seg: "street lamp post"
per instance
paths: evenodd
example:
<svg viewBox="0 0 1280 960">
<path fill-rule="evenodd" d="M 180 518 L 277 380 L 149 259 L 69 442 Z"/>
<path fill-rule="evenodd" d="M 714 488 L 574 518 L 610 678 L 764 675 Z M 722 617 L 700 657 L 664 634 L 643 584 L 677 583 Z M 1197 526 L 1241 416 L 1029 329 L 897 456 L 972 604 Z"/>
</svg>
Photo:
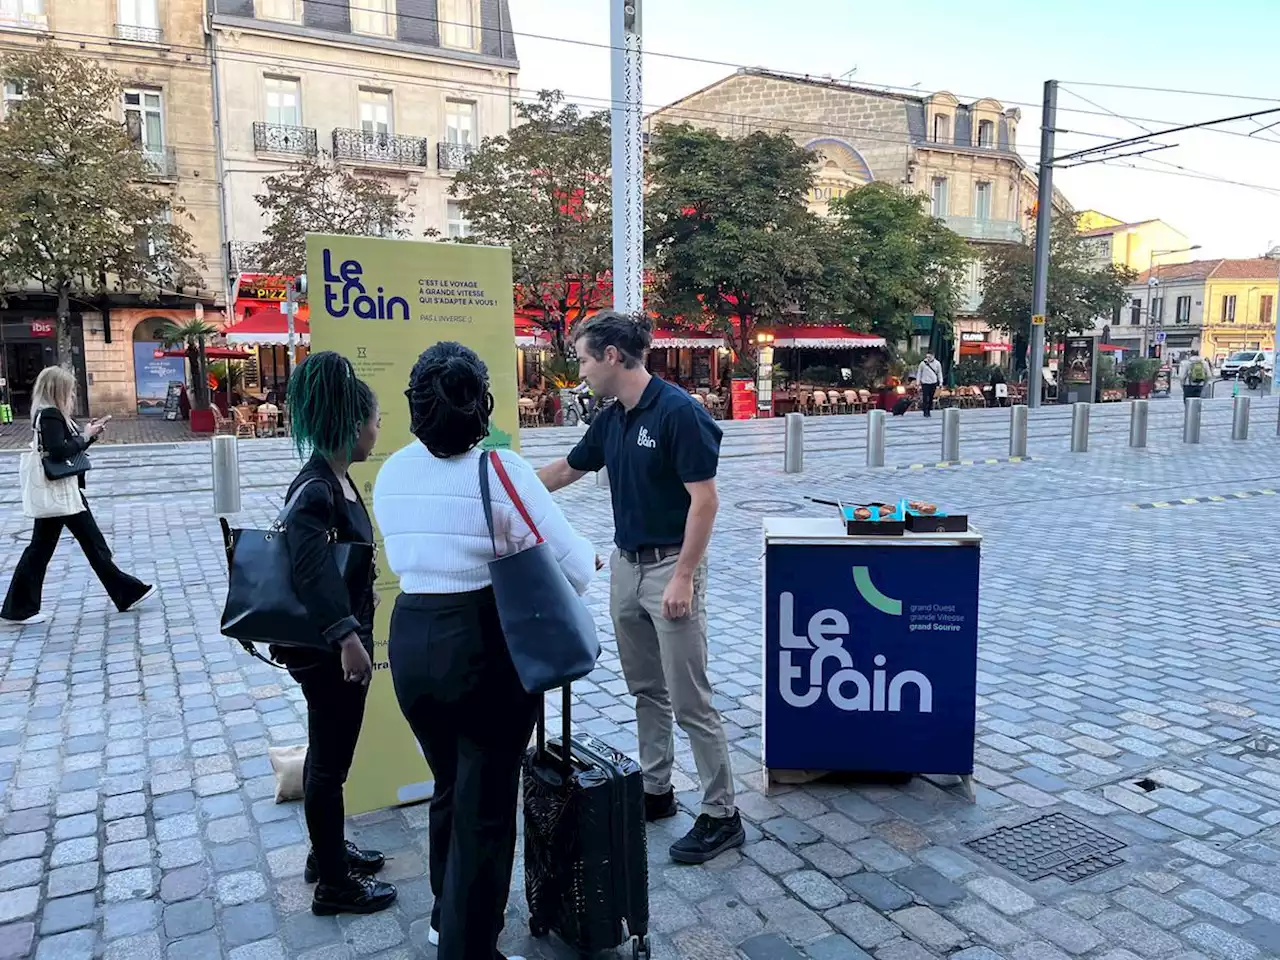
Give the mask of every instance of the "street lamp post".
<svg viewBox="0 0 1280 960">
<path fill-rule="evenodd" d="M 1155 324 L 1157 319 L 1152 315 L 1153 297 L 1154 289 L 1159 286 L 1159 277 L 1154 275 L 1156 257 L 1199 250 L 1202 245 L 1196 244 L 1185 248 L 1180 248 L 1164 250 L 1152 250 L 1149 257 L 1147 293 L 1146 321 L 1142 327 L 1141 344 L 1141 356 L 1146 357 L 1148 353 L 1149 343 L 1148 332 Z M 1160 297 L 1161 304 L 1159 322 L 1163 326 L 1164 298 Z"/>
</svg>

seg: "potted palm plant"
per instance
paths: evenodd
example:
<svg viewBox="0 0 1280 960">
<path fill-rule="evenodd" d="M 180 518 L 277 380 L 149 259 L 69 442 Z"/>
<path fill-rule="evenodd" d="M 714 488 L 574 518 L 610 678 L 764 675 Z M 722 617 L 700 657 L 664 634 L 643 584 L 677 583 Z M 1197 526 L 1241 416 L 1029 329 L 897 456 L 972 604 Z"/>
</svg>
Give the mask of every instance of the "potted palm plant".
<svg viewBox="0 0 1280 960">
<path fill-rule="evenodd" d="M 166 348 L 184 346 L 186 353 L 191 377 L 191 430 L 196 433 L 213 433 L 215 429 L 215 419 L 213 414 L 208 380 L 209 368 L 206 353 L 207 340 L 218 334 L 218 328 L 202 319 L 193 319 L 184 322 L 167 324 L 159 330 L 157 335 Z"/>
<path fill-rule="evenodd" d="M 1131 360 L 1125 365 L 1124 372 L 1127 397 L 1145 399 L 1150 395 L 1155 377 L 1160 365 L 1158 359 L 1138 357 Z"/>
</svg>

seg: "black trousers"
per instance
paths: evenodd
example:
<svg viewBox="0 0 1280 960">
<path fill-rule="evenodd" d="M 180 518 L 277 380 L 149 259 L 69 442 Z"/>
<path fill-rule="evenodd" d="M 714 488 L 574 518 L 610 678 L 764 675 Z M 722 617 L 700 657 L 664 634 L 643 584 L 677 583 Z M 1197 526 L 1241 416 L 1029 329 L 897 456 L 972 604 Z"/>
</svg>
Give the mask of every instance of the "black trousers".
<svg viewBox="0 0 1280 960">
<path fill-rule="evenodd" d="M 507 650 L 491 588 L 457 595 L 400 595 L 392 618 L 389 645 L 390 666 L 400 707 L 413 730 L 436 779 L 430 810 L 430 880 L 435 901 L 431 925 L 440 933 L 438 960 L 495 960 L 510 886 L 516 838 L 516 809 L 522 757 L 535 725 L 538 700 L 522 689 Z"/>
<path fill-rule="evenodd" d="M 936 384 L 921 384 L 922 400 L 921 404 L 923 413 L 926 417 L 931 416 L 934 402 L 934 398 L 938 385 Z"/>
<path fill-rule="evenodd" d="M 85 511 L 65 517 L 35 519 L 30 542 L 21 555 L 9 586 L 0 616 L 12 620 L 26 619 L 40 612 L 45 575 L 64 527 L 75 538 L 112 601 L 119 610 L 126 610 L 146 593 L 149 586 L 120 570 L 113 561 L 111 551 L 86 502 Z"/>
<path fill-rule="evenodd" d="M 345 846 L 343 790 L 353 759 L 363 720 L 368 688 L 361 684 L 348 682 L 344 678 L 339 654 L 317 656 L 312 662 L 290 662 L 289 672 L 301 686 L 308 708 L 308 749 L 304 769 L 304 811 L 320 884 L 341 884 L 348 874 Z"/>
</svg>

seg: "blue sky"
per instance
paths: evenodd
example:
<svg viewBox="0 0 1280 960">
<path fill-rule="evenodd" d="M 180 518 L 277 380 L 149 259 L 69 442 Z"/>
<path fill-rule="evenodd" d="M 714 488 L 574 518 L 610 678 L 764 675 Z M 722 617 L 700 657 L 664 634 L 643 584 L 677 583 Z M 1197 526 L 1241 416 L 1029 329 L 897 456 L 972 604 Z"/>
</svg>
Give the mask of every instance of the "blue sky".
<svg viewBox="0 0 1280 960">
<path fill-rule="evenodd" d="M 643 0 L 646 106 L 659 106 L 727 75 L 733 68 L 658 56 L 668 54 L 803 73 L 849 77 L 854 82 L 950 90 L 965 100 L 988 95 L 1023 110 L 1018 149 L 1029 162 L 1037 158 L 1043 80 L 1062 80 L 1059 126 L 1079 132 L 1059 138 L 1059 153 L 1104 142 L 1088 133 L 1128 138 L 1143 131 L 1105 111 L 1170 123 L 1142 123 L 1153 129 L 1280 106 L 1280 0 L 1221 0 L 1214 4 L 1176 0 L 1058 0 L 919 0 L 898 4 L 819 0 L 786 4 L 773 0 Z M 1060 171 L 1056 182 L 1078 208 L 1097 208 L 1124 220 L 1164 219 L 1203 246 L 1194 256 L 1256 256 L 1280 240 L 1280 126 L 1252 138 L 1242 135 L 1258 126 L 1245 120 L 1225 127 L 1239 135 L 1193 131 L 1161 140 L 1178 146 L 1132 162 L 1160 173 L 1107 164 Z M 524 90 L 555 86 L 575 98 L 609 99 L 608 50 L 518 36 Z M 603 44 L 609 43 L 608 0 L 511 0 L 515 31 Z M 1244 100 L 1075 85 L 1071 81 L 1234 93 L 1262 99 Z M 1179 175 L 1188 172 L 1272 188 L 1271 192 Z M 1262 122 L 1280 122 L 1280 112 Z M 1068 107 L 1100 115 L 1067 112 Z"/>
</svg>

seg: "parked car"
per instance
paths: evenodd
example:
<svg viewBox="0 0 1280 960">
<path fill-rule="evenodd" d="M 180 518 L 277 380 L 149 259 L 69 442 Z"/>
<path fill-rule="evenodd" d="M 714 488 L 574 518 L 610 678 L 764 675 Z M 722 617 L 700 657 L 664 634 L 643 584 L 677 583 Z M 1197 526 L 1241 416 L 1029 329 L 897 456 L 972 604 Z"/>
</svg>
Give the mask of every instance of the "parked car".
<svg viewBox="0 0 1280 960">
<path fill-rule="evenodd" d="M 1254 350 L 1243 350 L 1231 354 L 1224 362 L 1220 370 L 1220 376 L 1224 379 L 1233 379 L 1237 377 L 1242 369 L 1260 365 L 1268 373 L 1273 369 L 1274 357 L 1274 351 Z"/>
</svg>

